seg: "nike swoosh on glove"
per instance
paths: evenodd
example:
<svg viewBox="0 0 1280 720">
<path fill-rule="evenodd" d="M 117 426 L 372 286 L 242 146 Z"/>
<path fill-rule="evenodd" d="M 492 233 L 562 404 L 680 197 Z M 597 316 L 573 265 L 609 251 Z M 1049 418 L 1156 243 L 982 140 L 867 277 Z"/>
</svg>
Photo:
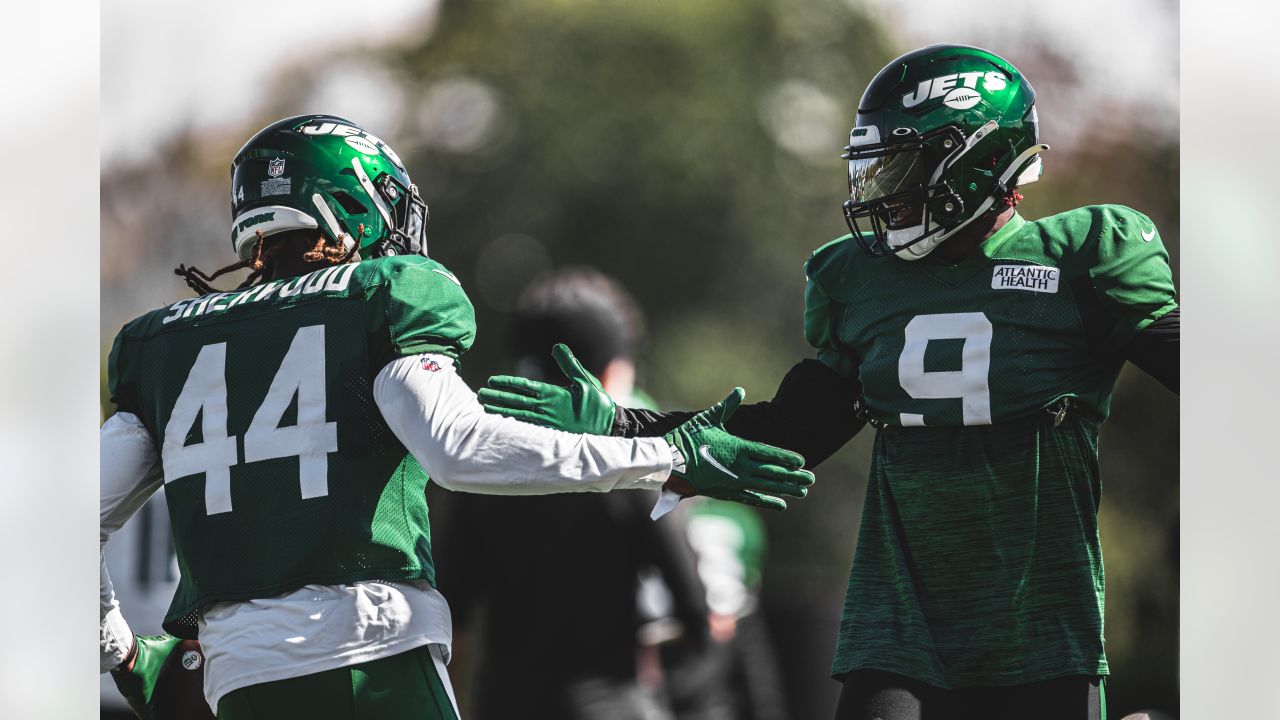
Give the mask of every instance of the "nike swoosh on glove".
<svg viewBox="0 0 1280 720">
<path fill-rule="evenodd" d="M 765 444 L 742 439 L 725 430 L 724 425 L 742 402 L 746 391 L 736 387 L 723 401 L 699 413 L 664 437 L 672 447 L 675 461 L 669 488 L 683 495 L 697 494 L 759 507 L 784 510 L 787 504 L 780 496 L 803 498 L 814 481 L 813 474 L 802 469 L 805 462 L 801 455 Z"/>
</svg>

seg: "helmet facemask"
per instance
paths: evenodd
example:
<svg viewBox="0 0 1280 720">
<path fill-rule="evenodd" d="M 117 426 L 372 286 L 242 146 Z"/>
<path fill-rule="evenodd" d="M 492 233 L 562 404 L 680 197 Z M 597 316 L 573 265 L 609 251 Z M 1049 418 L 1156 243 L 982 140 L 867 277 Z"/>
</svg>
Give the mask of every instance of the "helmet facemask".
<svg viewBox="0 0 1280 720">
<path fill-rule="evenodd" d="M 406 189 L 402 189 L 388 175 L 386 184 L 389 189 L 394 188 L 400 199 L 392 207 L 393 222 L 391 231 L 382 254 L 418 254 L 424 256 L 428 255 L 427 239 L 425 229 L 429 216 L 428 207 L 419 194 L 417 186 L 412 184 Z"/>
<path fill-rule="evenodd" d="M 413 254 L 428 255 L 425 228 L 428 217 L 428 209 L 415 184 L 404 185 L 390 173 L 384 173 L 375 179 L 369 176 L 362 161 L 357 157 L 352 159 L 352 167 L 359 182 L 388 229 L 385 237 L 370 248 L 367 254 L 371 257 Z"/>
<path fill-rule="evenodd" d="M 845 218 L 854 236 L 872 256 L 896 255 L 907 260 L 919 259 L 983 211 L 966 216 L 964 199 L 952 188 L 946 171 L 996 127 L 996 122 L 988 122 L 967 138 L 958 126 L 948 125 L 921 134 L 913 128 L 898 127 L 882 140 L 876 126 L 854 127 L 843 157 L 849 160 L 849 200 L 844 205 Z M 859 220 L 865 220 L 871 229 L 869 234 L 862 232 Z"/>
</svg>

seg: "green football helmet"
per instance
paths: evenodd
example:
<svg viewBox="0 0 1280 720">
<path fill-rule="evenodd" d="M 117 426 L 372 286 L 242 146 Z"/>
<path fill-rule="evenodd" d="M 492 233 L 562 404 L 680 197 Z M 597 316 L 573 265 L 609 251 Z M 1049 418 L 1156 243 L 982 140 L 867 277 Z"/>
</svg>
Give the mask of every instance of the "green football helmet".
<svg viewBox="0 0 1280 720">
<path fill-rule="evenodd" d="M 842 207 L 851 232 L 871 256 L 895 255 L 908 261 L 924 257 L 948 237 L 989 211 L 1014 188 L 1037 180 L 1041 171 L 1039 154 L 1049 147 L 1039 143 L 1034 89 L 1014 66 L 992 52 L 963 45 L 933 45 L 909 53 L 892 61 L 874 77 L 860 100 L 855 124 L 843 157 L 849 160 L 849 199 Z"/>
<path fill-rule="evenodd" d="M 386 143 L 348 120 L 330 115 L 304 115 L 278 120 L 257 133 L 239 150 L 232 163 L 232 245 L 241 260 L 252 259 L 259 231 L 265 237 L 292 230 L 318 229 L 329 243 L 351 250 L 357 244 L 362 258 L 401 254 L 427 254 L 425 228 L 429 212 L 399 157 Z"/>
</svg>

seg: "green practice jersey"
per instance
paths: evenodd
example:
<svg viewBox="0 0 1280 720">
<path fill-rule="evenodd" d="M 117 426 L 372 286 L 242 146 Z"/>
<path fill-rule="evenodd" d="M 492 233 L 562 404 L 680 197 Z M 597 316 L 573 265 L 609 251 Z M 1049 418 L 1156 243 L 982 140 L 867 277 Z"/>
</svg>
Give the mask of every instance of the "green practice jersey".
<svg viewBox="0 0 1280 720">
<path fill-rule="evenodd" d="M 687 517 L 688 535 L 694 548 L 704 556 L 711 554 L 707 561 L 718 564 L 717 571 L 735 574 L 749 592 L 755 593 L 761 585 L 763 564 L 767 544 L 766 527 L 755 509 L 742 504 L 708 498 L 700 498 L 697 502 L 688 503 Z M 727 550 L 732 557 L 720 557 Z"/>
<path fill-rule="evenodd" d="M 338 584 L 374 579 L 434 581 L 423 470 L 386 425 L 373 399 L 373 380 L 386 363 L 400 356 L 436 352 L 456 359 L 470 347 L 475 335 L 473 308 L 454 276 L 435 261 L 419 256 L 398 256 L 327 268 L 307 275 L 182 301 L 132 320 L 117 336 L 109 360 L 109 390 L 119 409 L 140 416 L 160 451 L 181 579 L 163 626 L 173 634 L 193 638 L 200 608 L 210 603 L 270 597 L 310 584 Z"/>
<path fill-rule="evenodd" d="M 952 266 L 930 257 L 916 262 L 868 257 L 848 235 L 816 251 L 807 264 L 805 333 L 823 363 L 862 383 L 865 410 L 877 427 L 869 484 L 833 667 L 836 676 L 861 667 L 891 671 L 943 687 L 1020 684 L 1067 674 L 1107 674 L 1103 645 L 1103 568 L 1096 519 L 1100 490 L 1096 443 L 1129 338 L 1177 306 L 1166 252 L 1150 219 L 1126 207 L 1097 205 L 1030 222 L 1016 215 L 969 257 Z"/>
</svg>

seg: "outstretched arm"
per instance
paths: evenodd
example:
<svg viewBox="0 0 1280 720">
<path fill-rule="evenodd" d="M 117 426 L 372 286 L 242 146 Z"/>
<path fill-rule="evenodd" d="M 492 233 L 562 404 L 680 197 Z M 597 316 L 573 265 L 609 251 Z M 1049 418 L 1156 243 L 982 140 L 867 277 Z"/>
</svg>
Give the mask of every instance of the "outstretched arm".
<svg viewBox="0 0 1280 720">
<path fill-rule="evenodd" d="M 672 469 L 672 451 L 661 437 L 633 441 L 620 438 L 588 437 L 545 429 L 485 413 L 471 389 L 461 380 L 451 359 L 442 355 L 405 356 L 387 364 L 374 380 L 374 398 L 390 428 L 436 482 L 449 489 L 494 494 L 538 494 L 579 491 L 605 491 L 628 488 L 661 489 Z"/>
<path fill-rule="evenodd" d="M 700 494 L 778 509 L 787 507 L 777 495 L 804 497 L 814 476 L 800 469 L 804 459 L 795 453 L 740 439 L 725 431 L 722 424 L 734 414 L 744 394 L 739 387 L 722 402 L 698 414 L 660 438 L 623 438 L 580 435 L 539 427 L 485 412 L 475 395 L 457 375 L 452 359 L 429 354 L 393 360 L 380 372 L 374 383 L 374 398 L 392 430 L 431 475 L 446 488 L 493 494 L 539 494 L 580 491 L 667 487 L 680 494 Z"/>
<path fill-rule="evenodd" d="M 861 417 L 860 383 L 836 372 L 820 360 L 806 359 L 789 370 L 771 401 L 741 406 L 726 423 L 726 430 L 741 438 L 780 447 L 803 455 L 808 461 L 806 467 L 815 467 L 846 443 L 866 424 Z M 556 345 L 551 353 L 570 383 L 567 387 L 511 376 L 493 376 L 477 396 L 489 412 L 555 429 L 621 437 L 651 437 L 665 434 L 690 419 L 695 413 L 684 411 L 664 412 L 618 407 L 593 375 L 584 369 L 565 345 Z"/>
<path fill-rule="evenodd" d="M 806 359 L 792 367 L 783 379 L 772 400 L 742 406 L 726 424 L 726 429 L 741 438 L 769 444 L 799 453 L 806 458 L 808 468 L 816 467 L 851 439 L 866 423 L 859 417 L 861 385 L 856 381 L 843 377 L 816 359 Z M 612 433 L 624 437 L 643 437 L 666 432 L 692 415 L 688 412 L 659 412 L 618 407 Z"/>
</svg>

